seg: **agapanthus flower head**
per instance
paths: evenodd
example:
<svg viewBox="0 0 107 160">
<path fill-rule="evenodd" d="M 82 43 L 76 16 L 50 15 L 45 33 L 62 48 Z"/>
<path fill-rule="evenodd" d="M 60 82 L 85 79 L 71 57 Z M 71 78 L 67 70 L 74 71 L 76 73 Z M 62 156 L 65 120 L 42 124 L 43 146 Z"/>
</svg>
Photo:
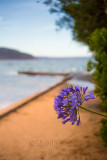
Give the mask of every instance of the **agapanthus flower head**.
<svg viewBox="0 0 107 160">
<path fill-rule="evenodd" d="M 88 88 L 89 87 L 83 87 L 75 86 L 75 87 L 74 89 L 72 85 L 69 87 L 65 88 L 61 90 L 59 95 L 56 98 L 55 96 L 54 104 L 54 108 L 56 112 L 58 115 L 57 119 L 58 118 L 62 118 L 63 119 L 62 123 L 64 124 L 69 121 L 70 121 L 72 125 L 76 123 L 76 125 L 79 125 L 81 122 L 80 123 L 79 107 L 80 106 L 82 105 L 84 101 L 88 101 L 88 100 L 96 98 L 96 96 L 95 96 L 93 91 L 92 91 L 87 94 L 86 93 L 86 92 Z"/>
</svg>

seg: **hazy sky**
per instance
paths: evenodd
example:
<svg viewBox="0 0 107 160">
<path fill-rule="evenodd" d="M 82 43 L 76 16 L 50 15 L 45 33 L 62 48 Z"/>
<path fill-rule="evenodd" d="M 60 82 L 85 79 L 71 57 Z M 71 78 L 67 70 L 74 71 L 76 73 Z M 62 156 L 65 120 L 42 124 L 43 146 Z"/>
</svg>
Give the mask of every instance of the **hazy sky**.
<svg viewBox="0 0 107 160">
<path fill-rule="evenodd" d="M 89 56 L 92 54 L 88 52 L 88 47 L 84 46 L 77 42 L 72 40 L 71 33 L 69 30 L 64 29 L 60 31 L 56 31 L 57 27 L 55 24 L 55 20 L 57 19 L 57 15 L 48 13 L 48 8 L 44 5 L 39 3 L 38 5 L 35 0 L 0 0 L 0 47 L 7 47 L 19 50 L 23 52 L 31 53 L 32 54 L 36 56 L 66 57 L 66 56 L 70 57 L 79 56 Z"/>
</svg>

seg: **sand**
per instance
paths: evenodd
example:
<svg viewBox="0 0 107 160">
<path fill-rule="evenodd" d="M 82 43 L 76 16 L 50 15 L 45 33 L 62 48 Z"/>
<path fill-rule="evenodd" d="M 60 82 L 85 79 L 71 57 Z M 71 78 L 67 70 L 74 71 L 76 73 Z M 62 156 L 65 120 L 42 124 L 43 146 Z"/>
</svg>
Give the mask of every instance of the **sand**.
<svg viewBox="0 0 107 160">
<path fill-rule="evenodd" d="M 30 102 L 22 107 L 16 111 L 6 116 L 0 120 L 0 160 L 103 160 L 107 160 L 107 148 L 102 145 L 102 141 L 101 137 L 95 135 L 95 133 L 98 133 L 101 125 L 99 121 L 102 117 L 93 114 L 82 110 L 80 110 L 81 120 L 81 126 L 72 125 L 68 122 L 66 125 L 62 125 L 61 120 L 58 120 L 55 112 L 53 108 L 54 96 L 56 96 L 62 87 L 66 86 L 66 84 L 60 86 L 55 88 L 44 95 Z M 87 105 L 88 107 L 92 107 L 96 110 L 99 105 L 99 99 L 91 100 Z"/>
</svg>

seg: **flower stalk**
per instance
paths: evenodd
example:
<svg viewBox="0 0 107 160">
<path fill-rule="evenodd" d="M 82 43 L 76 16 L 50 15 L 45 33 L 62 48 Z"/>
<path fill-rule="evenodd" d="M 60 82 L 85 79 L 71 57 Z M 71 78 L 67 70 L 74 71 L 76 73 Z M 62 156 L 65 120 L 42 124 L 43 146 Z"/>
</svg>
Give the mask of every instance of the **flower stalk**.
<svg viewBox="0 0 107 160">
<path fill-rule="evenodd" d="M 95 114 L 102 116 L 107 118 L 107 115 L 100 113 L 90 109 L 86 108 L 82 106 L 77 106 L 80 108 L 87 111 L 92 113 Z"/>
</svg>

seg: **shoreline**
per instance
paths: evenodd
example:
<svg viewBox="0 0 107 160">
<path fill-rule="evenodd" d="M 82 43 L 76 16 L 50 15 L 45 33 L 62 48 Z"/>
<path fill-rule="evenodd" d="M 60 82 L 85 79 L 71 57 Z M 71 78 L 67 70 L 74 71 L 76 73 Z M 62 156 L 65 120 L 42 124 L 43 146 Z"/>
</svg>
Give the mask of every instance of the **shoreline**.
<svg viewBox="0 0 107 160">
<path fill-rule="evenodd" d="M 61 80 L 53 85 L 45 89 L 40 92 L 37 92 L 26 97 L 12 104 L 7 107 L 0 110 L 0 119 L 9 114 L 12 112 L 13 112 L 19 108 L 25 105 L 35 99 L 39 97 L 40 96 L 41 96 L 46 93 L 60 85 L 68 81 L 68 84 L 70 80 L 75 80 L 73 81 L 78 80 L 83 80 L 88 81 L 90 82 L 92 75 L 90 73 L 86 72 L 87 73 L 70 73 L 68 74 L 67 72 L 67 76 L 66 76 Z"/>
<path fill-rule="evenodd" d="M 8 107 L 5 108 L 0 110 L 0 119 L 9 114 L 12 112 L 16 111 L 17 109 L 25 105 L 35 99 L 45 94 L 51 90 L 57 87 L 58 86 L 59 86 L 69 80 L 70 80 L 73 75 L 74 74 L 70 74 L 64 78 L 59 82 L 56 83 L 50 87 L 49 87 L 45 89 L 40 92 L 38 92 L 24 98 L 25 99 L 20 100 L 17 102 L 13 104 L 8 106 Z"/>
</svg>

